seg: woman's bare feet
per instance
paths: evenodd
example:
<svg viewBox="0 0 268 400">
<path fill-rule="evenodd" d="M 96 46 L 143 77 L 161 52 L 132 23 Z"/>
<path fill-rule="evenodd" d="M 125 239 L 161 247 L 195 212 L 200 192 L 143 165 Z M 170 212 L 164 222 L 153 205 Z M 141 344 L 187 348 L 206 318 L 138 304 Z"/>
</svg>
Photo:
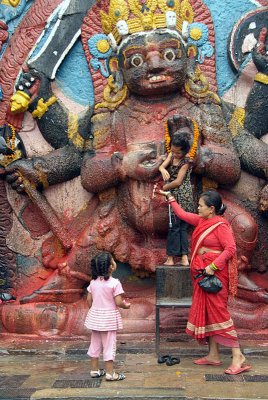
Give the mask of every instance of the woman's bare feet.
<svg viewBox="0 0 268 400">
<path fill-rule="evenodd" d="M 240 351 L 240 355 L 237 351 L 234 352 L 234 350 L 240 350 L 238 349 L 232 349 L 233 355 L 233 359 L 232 363 L 224 372 L 229 375 L 235 375 L 251 370 L 251 365 L 247 365 L 245 362 L 245 361 L 246 360 L 244 356 Z"/>
<path fill-rule="evenodd" d="M 234 369 L 240 368 L 244 364 L 246 359 L 244 355 L 240 352 L 234 351 L 237 349 L 233 349 L 233 356 L 232 362 L 230 366 L 230 368 L 236 368 Z"/>
</svg>

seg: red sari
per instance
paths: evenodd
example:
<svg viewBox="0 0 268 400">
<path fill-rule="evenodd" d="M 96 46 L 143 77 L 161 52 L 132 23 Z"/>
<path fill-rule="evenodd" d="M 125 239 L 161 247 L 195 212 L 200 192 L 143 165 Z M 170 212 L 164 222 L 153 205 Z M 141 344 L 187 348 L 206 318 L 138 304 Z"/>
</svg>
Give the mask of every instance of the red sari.
<svg viewBox="0 0 268 400">
<path fill-rule="evenodd" d="M 205 219 L 196 214 L 186 212 L 172 199 L 170 203 L 176 215 L 183 220 L 192 225 L 196 226 L 192 236 L 192 247 L 191 274 L 193 285 L 193 289 L 192 306 L 190 310 L 186 331 L 191 336 L 202 342 L 206 342 L 208 337 L 212 336 L 217 343 L 231 347 L 239 347 L 237 339 L 237 334 L 233 322 L 227 309 L 228 297 L 229 292 L 234 296 L 237 283 L 237 268 L 234 262 L 236 253 L 236 246 L 231 228 L 227 220 L 219 216 L 215 216 L 209 219 Z M 216 265 L 218 269 L 214 274 L 222 281 L 222 289 L 217 294 L 204 292 L 199 286 L 198 281 L 203 278 L 194 279 L 194 276 L 212 262 Z M 201 255 L 197 253 L 201 247 L 205 247 L 216 252 L 207 252 Z"/>
</svg>

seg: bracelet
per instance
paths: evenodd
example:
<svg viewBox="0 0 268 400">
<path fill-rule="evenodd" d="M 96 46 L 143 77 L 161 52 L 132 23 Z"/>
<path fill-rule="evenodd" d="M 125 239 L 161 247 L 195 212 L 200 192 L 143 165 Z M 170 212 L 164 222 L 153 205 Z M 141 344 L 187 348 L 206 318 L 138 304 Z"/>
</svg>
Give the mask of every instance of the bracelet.
<svg viewBox="0 0 268 400">
<path fill-rule="evenodd" d="M 209 266 L 211 270 L 215 271 L 219 270 L 218 269 L 214 263 L 211 263 Z"/>
<path fill-rule="evenodd" d="M 170 201 L 176 200 L 175 199 L 173 195 L 169 195 L 168 197 L 167 195 L 167 200 Z"/>
</svg>

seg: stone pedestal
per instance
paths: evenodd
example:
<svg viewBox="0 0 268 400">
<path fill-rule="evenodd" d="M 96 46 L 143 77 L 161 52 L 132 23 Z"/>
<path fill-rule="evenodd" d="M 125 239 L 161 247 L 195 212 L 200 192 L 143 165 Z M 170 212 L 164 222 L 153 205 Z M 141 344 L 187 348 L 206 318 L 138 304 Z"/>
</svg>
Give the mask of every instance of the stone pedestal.
<svg viewBox="0 0 268 400">
<path fill-rule="evenodd" d="M 176 299 L 187 298 L 191 297 L 192 293 L 192 286 L 190 274 L 190 267 L 184 267 L 176 265 L 177 266 L 156 266 L 156 295 L 157 299 L 161 299 L 165 298 Z"/>
</svg>

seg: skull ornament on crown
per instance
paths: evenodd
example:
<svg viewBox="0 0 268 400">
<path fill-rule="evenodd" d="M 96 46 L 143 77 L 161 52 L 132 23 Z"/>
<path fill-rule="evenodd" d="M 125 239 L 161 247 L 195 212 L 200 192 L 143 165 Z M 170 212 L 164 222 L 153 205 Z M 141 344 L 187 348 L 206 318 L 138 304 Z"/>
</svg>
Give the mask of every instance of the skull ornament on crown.
<svg viewBox="0 0 268 400">
<path fill-rule="evenodd" d="M 130 0 L 128 2 L 123 0 L 112 0 L 110 3 L 108 14 L 102 11 L 100 13 L 103 31 L 113 37 L 118 45 L 121 42 L 122 38 L 129 34 L 139 33 L 161 28 L 171 28 L 178 32 L 182 32 L 183 21 L 187 21 L 189 23 L 193 22 L 193 10 L 189 1 L 185 0 L 181 1 L 177 0 L 150 0 L 146 1 Z"/>
</svg>

